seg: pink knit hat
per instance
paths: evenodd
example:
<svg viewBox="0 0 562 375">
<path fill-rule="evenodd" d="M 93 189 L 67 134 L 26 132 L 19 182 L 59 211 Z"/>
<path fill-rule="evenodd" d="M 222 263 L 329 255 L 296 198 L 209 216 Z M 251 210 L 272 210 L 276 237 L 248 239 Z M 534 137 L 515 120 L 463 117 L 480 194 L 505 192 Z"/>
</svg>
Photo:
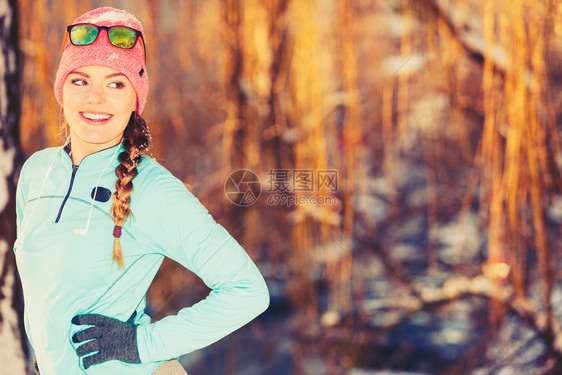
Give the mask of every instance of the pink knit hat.
<svg viewBox="0 0 562 375">
<path fill-rule="evenodd" d="M 95 65 L 112 68 L 126 75 L 136 91 L 137 99 L 137 111 L 140 116 L 144 108 L 149 87 L 147 70 L 145 65 L 142 42 L 138 40 L 133 48 L 128 50 L 119 48 L 110 44 L 106 30 L 101 30 L 95 42 L 89 45 L 81 46 L 74 46 L 69 40 L 64 47 L 59 67 L 57 71 L 54 87 L 54 92 L 58 103 L 62 106 L 63 100 L 62 95 L 64 82 L 69 73 L 76 69 L 84 66 Z M 129 27 L 140 31 L 145 36 L 141 23 L 132 15 L 122 10 L 109 7 L 101 7 L 90 11 L 77 18 L 72 24 L 89 23 L 101 26 L 109 26 L 120 25 Z"/>
</svg>

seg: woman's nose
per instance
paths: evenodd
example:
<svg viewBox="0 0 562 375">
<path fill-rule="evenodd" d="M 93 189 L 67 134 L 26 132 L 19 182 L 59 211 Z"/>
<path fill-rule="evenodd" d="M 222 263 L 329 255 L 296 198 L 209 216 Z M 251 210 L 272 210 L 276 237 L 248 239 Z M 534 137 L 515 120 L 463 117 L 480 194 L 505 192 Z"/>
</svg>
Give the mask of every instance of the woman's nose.
<svg viewBox="0 0 562 375">
<path fill-rule="evenodd" d="M 91 103 L 102 103 L 105 99 L 104 93 L 103 92 L 103 88 L 94 86 L 92 86 L 89 93 L 88 100 Z"/>
</svg>

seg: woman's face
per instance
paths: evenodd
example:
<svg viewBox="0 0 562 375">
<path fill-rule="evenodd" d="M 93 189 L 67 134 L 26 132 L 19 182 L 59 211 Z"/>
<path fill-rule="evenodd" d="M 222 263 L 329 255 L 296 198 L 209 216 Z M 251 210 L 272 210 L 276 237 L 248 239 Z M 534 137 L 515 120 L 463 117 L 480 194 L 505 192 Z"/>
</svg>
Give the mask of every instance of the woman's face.
<svg viewBox="0 0 562 375">
<path fill-rule="evenodd" d="M 127 77 L 118 71 L 111 68 L 99 66 L 86 66 L 75 69 L 67 76 L 63 88 L 63 107 L 66 120 L 69 125 L 73 149 L 78 146 L 86 155 L 112 146 L 119 142 L 127 125 L 132 112 L 136 109 L 137 103 L 135 90 Z"/>
</svg>

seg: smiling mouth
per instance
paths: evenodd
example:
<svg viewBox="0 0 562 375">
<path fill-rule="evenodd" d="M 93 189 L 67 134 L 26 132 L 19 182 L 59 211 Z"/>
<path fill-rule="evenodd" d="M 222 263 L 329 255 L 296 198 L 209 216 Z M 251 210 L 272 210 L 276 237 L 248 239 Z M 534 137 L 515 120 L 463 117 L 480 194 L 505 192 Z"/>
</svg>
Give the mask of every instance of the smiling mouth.
<svg viewBox="0 0 562 375">
<path fill-rule="evenodd" d="M 84 118 L 90 121 L 97 122 L 103 122 L 108 120 L 113 116 L 109 114 L 96 113 L 84 112 L 80 112 L 80 115 Z"/>
</svg>

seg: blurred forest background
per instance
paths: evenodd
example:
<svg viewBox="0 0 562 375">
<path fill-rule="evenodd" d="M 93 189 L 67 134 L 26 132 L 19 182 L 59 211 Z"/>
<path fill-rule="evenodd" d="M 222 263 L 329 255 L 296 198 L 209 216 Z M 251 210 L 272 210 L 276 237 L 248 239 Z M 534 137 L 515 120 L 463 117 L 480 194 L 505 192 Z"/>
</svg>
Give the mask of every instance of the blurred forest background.
<svg viewBox="0 0 562 375">
<path fill-rule="evenodd" d="M 138 17 L 145 27 L 150 91 L 144 116 L 154 136 L 152 154 L 187 186 L 244 247 L 266 277 L 272 297 L 270 309 L 250 325 L 210 347 L 180 358 L 189 374 L 533 374 L 562 373 L 562 284 L 560 278 L 562 239 L 562 152 L 560 145 L 562 92 L 562 8 L 559 0 L 170 0 L 166 1 L 18 0 L 21 109 L 19 143 L 26 156 L 45 147 L 59 145 L 60 110 L 52 91 L 65 26 L 91 8 L 107 5 L 125 9 Z M 298 204 L 291 207 L 267 203 L 268 170 L 338 170 L 338 192 L 324 188 L 309 192 L 290 191 L 293 196 L 331 197 L 330 204 Z M 165 262 L 149 292 L 151 313 L 156 320 L 204 297 L 209 291 L 198 279 L 170 260 Z M 229 174 L 243 167 L 255 171 L 263 185 L 261 198 L 247 207 L 234 206 L 227 198 L 224 187 Z"/>
</svg>

